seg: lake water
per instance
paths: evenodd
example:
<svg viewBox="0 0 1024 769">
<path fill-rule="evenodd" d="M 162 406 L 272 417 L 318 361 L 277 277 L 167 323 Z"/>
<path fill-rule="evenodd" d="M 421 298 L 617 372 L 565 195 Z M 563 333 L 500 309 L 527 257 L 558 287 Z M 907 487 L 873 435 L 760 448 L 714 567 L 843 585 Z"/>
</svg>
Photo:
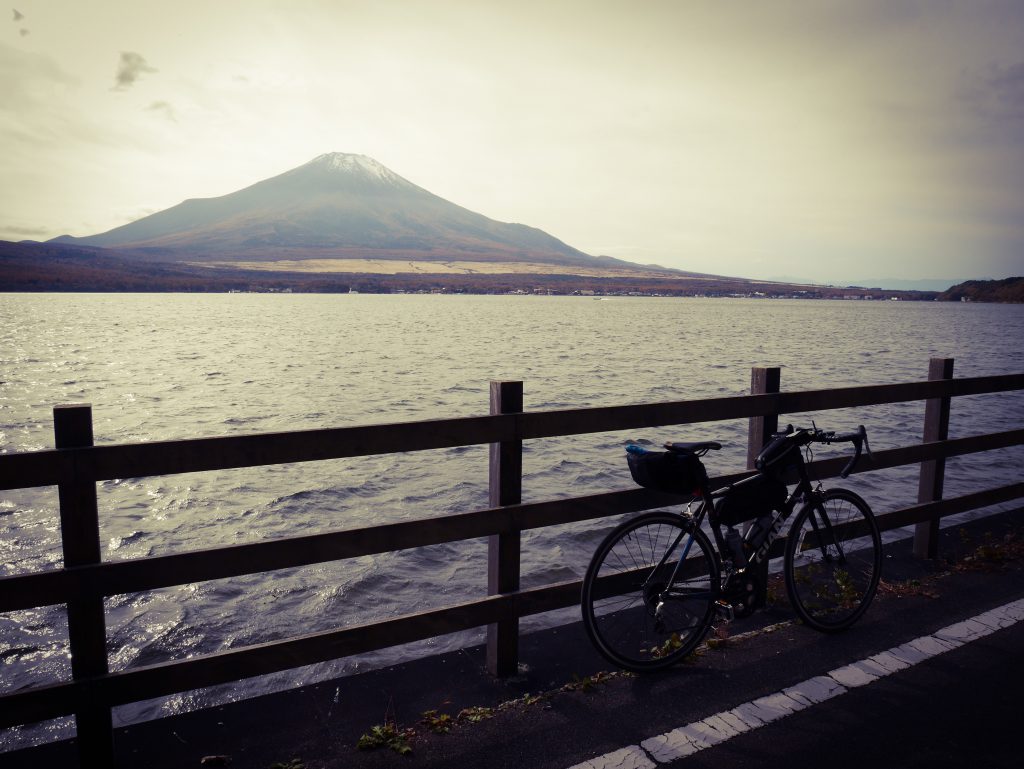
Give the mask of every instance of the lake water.
<svg viewBox="0 0 1024 769">
<path fill-rule="evenodd" d="M 0 295 L 0 453 L 52 448 L 52 406 L 64 402 L 92 403 L 96 443 L 116 443 L 392 422 L 487 413 L 489 380 L 524 380 L 526 410 L 612 405 L 746 394 L 754 365 L 781 365 L 783 389 L 795 390 L 922 380 L 932 356 L 954 356 L 957 377 L 1024 372 L 1024 306 L 930 303 L 716 299 L 327 295 L 8 295 Z M 408 454 L 107 482 L 98 486 L 104 559 L 124 559 L 466 511 L 487 506 L 487 448 L 482 446 Z M 408 613 L 486 594 L 486 543 L 473 541 L 107 599 L 112 670 L 148 664 Z M 743 469 L 747 421 L 529 441 L 524 448 L 524 502 L 631 487 L 623 456 L 625 442 L 715 438 L 727 446 L 707 462 L 712 475 Z M 70 679 L 66 624 L 61 606 L 0 615 L 0 691 Z M 144 719 L 337 675 L 474 642 L 481 633 L 469 633 L 118 709 L 117 722 Z M 61 567 L 56 489 L 0 491 L 0 576 Z M 524 586 L 581 577 L 596 543 L 615 522 L 608 520 L 527 532 L 523 538 Z M 864 422 L 876 451 L 920 441 L 924 405 L 915 403 L 782 418 L 844 431 Z M 1019 481 L 1024 453 L 1019 448 L 950 461 L 947 471 L 947 496 Z M 951 437 L 1008 429 L 1024 424 L 1024 397 L 1016 394 L 956 399 L 953 408 Z M 916 501 L 916 469 L 904 468 L 848 480 L 881 513 Z M 0 734 L 2 750 L 69 734 L 67 723 L 59 722 Z M 574 610 L 524 620 L 525 629 L 575 619 Z"/>
</svg>

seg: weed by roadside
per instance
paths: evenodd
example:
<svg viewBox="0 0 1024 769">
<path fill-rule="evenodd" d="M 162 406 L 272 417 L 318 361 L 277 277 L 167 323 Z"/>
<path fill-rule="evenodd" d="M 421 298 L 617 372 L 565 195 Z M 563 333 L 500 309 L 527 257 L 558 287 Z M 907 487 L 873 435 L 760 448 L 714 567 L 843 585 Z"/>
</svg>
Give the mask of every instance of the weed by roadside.
<svg viewBox="0 0 1024 769">
<path fill-rule="evenodd" d="M 492 718 L 495 714 L 495 709 L 490 707 L 476 706 L 462 709 L 456 717 L 456 722 L 460 724 L 469 723 L 475 723 Z"/>
<path fill-rule="evenodd" d="M 890 582 L 881 579 L 877 588 L 879 596 L 889 596 L 899 599 L 909 597 L 939 598 L 940 594 L 934 589 L 935 578 L 931 577 L 924 580 L 918 579 L 910 579 L 902 581 Z"/>
<path fill-rule="evenodd" d="M 997 539 L 991 532 L 987 532 L 983 535 L 981 543 L 976 545 L 953 565 L 955 571 L 988 571 L 1001 568 L 1010 562 L 1017 561 L 1024 558 L 1024 539 L 1019 532 L 1014 531 L 1008 533 Z M 968 539 L 963 529 L 961 529 L 961 541 L 967 543 Z"/>
<path fill-rule="evenodd" d="M 356 747 L 360 750 L 371 750 L 386 747 L 402 755 L 412 754 L 412 748 L 410 741 L 417 735 L 413 728 L 400 729 L 394 722 L 373 726 L 368 733 L 363 734 L 359 739 Z"/>
<path fill-rule="evenodd" d="M 601 685 L 619 678 L 632 677 L 632 672 L 601 672 L 581 678 L 575 675 L 572 681 L 555 690 L 544 693 L 527 693 L 517 698 L 503 702 L 494 707 L 475 706 L 462 709 L 455 716 L 433 709 L 423 712 L 417 726 L 402 728 L 392 721 L 374 726 L 358 739 L 357 748 L 361 750 L 388 748 L 404 756 L 412 753 L 415 741 L 425 733 L 446 734 L 458 727 L 464 727 L 490 719 L 501 712 L 532 707 L 546 702 L 559 693 L 575 691 L 589 692 Z"/>
</svg>

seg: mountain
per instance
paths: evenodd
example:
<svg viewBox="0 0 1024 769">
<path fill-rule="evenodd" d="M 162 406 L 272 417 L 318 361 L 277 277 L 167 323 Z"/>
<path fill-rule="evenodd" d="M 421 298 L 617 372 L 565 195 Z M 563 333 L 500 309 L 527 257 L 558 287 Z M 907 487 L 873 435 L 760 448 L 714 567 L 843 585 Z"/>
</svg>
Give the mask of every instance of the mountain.
<svg viewBox="0 0 1024 769">
<path fill-rule="evenodd" d="M 972 280 L 953 286 L 938 296 L 939 301 L 964 301 L 1014 303 L 1024 303 L 1024 277 L 1012 277 L 1001 280 Z"/>
<path fill-rule="evenodd" d="M 524 225 L 498 222 L 451 203 L 410 182 L 368 156 L 328 152 L 299 167 L 221 197 L 191 200 L 101 234 L 78 238 L 63 236 L 49 242 L 132 251 L 166 261 L 264 262 L 277 260 L 352 259 L 442 261 L 522 262 L 569 265 L 624 266 L 643 271 L 639 266 L 606 257 L 591 257 L 538 229 Z"/>
</svg>

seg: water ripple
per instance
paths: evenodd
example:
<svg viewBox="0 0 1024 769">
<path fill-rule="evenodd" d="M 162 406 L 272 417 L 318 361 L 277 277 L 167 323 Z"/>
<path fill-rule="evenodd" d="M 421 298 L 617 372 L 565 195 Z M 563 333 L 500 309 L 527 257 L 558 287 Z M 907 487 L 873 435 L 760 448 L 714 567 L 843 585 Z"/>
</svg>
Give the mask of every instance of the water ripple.
<svg viewBox="0 0 1024 769">
<path fill-rule="evenodd" d="M 70 399 L 92 403 L 96 442 L 153 441 L 487 414 L 491 380 L 523 380 L 526 410 L 611 406 L 745 394 L 753 365 L 781 365 L 783 389 L 796 390 L 920 380 L 927 377 L 929 355 L 953 356 L 958 377 L 1024 371 L 1024 307 L 927 303 L 623 299 L 613 302 L 554 297 L 179 295 L 58 296 L 6 295 L 0 307 L 0 453 L 52 447 L 52 406 Z M 98 485 L 104 558 L 124 559 L 456 513 L 488 506 L 486 445 L 384 456 L 107 482 Z M 486 541 L 470 541 L 111 598 L 106 601 L 112 668 L 123 669 L 309 632 L 317 632 L 469 599 L 486 592 Z M 524 500 L 533 501 L 630 487 L 623 445 L 714 438 L 726 446 L 707 461 L 712 474 L 732 472 L 745 465 L 747 421 L 732 421 L 528 441 L 524 446 Z M 69 678 L 64 607 L 0 614 L 0 655 L 5 691 Z M 62 563 L 55 489 L 0 491 L 0 575 L 56 568 Z M 523 533 L 523 573 L 529 585 L 580 577 L 595 546 L 617 520 L 607 519 Z M 292 685 L 298 675 L 321 677 L 397 661 L 410 650 L 400 649 L 118 709 L 122 723 Z M 842 429 L 865 423 L 877 450 L 919 441 L 924 405 L 914 403 L 783 417 Z M 957 399 L 950 428 L 954 437 L 1008 428 L 1024 423 L 1024 398 L 1017 394 Z M 1010 449 L 950 463 L 946 484 L 951 494 L 1019 481 L 1024 450 Z M 915 501 L 918 480 L 913 467 L 849 479 L 882 512 Z M 1 749 L 61 734 L 59 729 L 28 727 L 0 736 Z M 415 647 L 433 652 L 480 637 L 479 633 L 448 636 Z"/>
</svg>

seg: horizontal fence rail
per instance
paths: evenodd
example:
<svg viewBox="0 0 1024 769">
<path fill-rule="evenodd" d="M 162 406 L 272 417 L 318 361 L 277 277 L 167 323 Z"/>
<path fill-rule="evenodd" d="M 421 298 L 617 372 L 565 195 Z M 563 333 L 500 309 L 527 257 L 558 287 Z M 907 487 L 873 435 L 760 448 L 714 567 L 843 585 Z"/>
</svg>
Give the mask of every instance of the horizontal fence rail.
<svg viewBox="0 0 1024 769">
<path fill-rule="evenodd" d="M 518 618 L 578 604 L 581 582 L 576 580 L 526 589 L 518 586 L 519 532 L 676 504 L 683 498 L 639 488 L 550 501 L 520 502 L 517 495 L 521 464 L 515 461 L 523 440 L 743 418 L 751 419 L 751 436 L 763 436 L 781 415 L 921 400 L 929 402 L 928 420 L 948 420 L 950 398 L 1024 390 L 1024 374 L 951 379 L 952 360 L 935 359 L 929 381 L 796 392 L 767 392 L 755 385 L 755 394 L 703 400 L 523 413 L 520 388 L 503 388 L 504 405 L 492 395 L 492 414 L 488 416 L 266 434 L 93 447 L 90 420 L 86 434 L 67 448 L 0 456 L 0 489 L 59 486 L 66 567 L 0 579 L 0 613 L 67 603 L 72 634 L 73 680 L 0 695 L 0 728 L 75 714 L 82 766 L 113 765 L 110 707 L 376 650 L 488 625 L 488 665 L 497 674 L 516 670 Z M 491 507 L 431 518 L 130 560 L 99 561 L 98 532 L 71 534 L 82 523 L 68 511 L 95 509 L 95 484 L 100 481 L 476 445 L 492 444 Z M 103 643 L 103 616 L 88 615 L 106 597 L 482 537 L 491 538 L 491 596 L 406 616 L 109 673 Z M 877 452 L 857 466 L 858 474 L 915 464 L 941 467 L 946 458 L 1024 445 L 1024 428 L 949 440 L 945 438 Z M 934 527 L 942 517 L 1024 497 L 1024 482 L 949 499 L 941 499 L 941 470 L 917 504 L 877 517 L 882 531 L 913 525 Z M 812 473 L 822 479 L 838 476 L 848 461 L 843 457 L 812 462 Z M 712 488 L 723 488 L 750 474 L 749 470 L 712 478 Z M 86 542 L 68 558 L 69 537 L 97 540 L 91 557 Z M 778 369 L 773 376 L 753 378 L 777 389 Z M 784 538 L 772 547 L 772 558 L 781 554 Z M 90 664 L 73 664 L 78 656 Z"/>
<path fill-rule="evenodd" d="M 631 489 L 563 500 L 521 504 L 368 527 L 120 561 L 0 578 L 0 613 L 62 603 L 72 594 L 104 597 L 309 565 L 348 558 L 485 537 L 507 531 L 522 531 L 622 514 L 680 503 L 684 497 L 642 489 Z M 871 459 L 864 457 L 855 472 L 859 473 L 1024 444 L 1024 429 L 874 452 Z M 812 476 L 824 479 L 838 476 L 848 460 L 842 457 L 810 463 Z M 752 474 L 747 472 L 712 478 L 711 488 L 722 488 Z"/>
<path fill-rule="evenodd" d="M 718 398 L 701 400 L 485 416 L 241 436 L 231 436 L 29 452 L 0 456 L 0 490 L 54 485 L 69 477 L 99 481 L 209 471 L 447 448 L 541 438 L 818 411 L 930 399 L 1024 390 L 1024 374 Z"/>
</svg>

